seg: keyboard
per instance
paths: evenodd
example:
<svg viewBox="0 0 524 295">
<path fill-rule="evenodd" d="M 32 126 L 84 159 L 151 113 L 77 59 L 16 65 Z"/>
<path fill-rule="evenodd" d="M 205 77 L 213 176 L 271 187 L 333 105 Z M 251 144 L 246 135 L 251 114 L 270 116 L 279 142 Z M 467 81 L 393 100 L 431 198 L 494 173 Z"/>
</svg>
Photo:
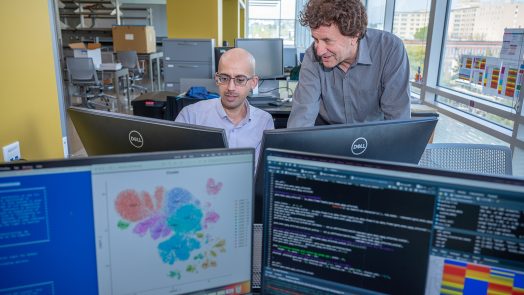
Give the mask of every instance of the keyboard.
<svg viewBox="0 0 524 295">
<path fill-rule="evenodd" d="M 255 106 L 258 105 L 267 105 L 270 103 L 276 103 L 279 99 L 278 97 L 270 96 L 248 96 L 247 98 L 250 104 Z"/>
</svg>

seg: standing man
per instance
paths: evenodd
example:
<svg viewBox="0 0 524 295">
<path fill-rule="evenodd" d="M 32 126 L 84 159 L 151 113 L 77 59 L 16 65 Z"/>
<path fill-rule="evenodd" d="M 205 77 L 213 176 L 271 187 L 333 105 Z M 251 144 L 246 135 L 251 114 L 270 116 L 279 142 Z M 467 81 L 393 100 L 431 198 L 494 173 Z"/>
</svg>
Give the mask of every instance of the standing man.
<svg viewBox="0 0 524 295">
<path fill-rule="evenodd" d="M 306 51 L 301 67 L 298 86 L 294 94 L 292 108 L 287 127 L 302 127 L 327 124 L 352 123 L 393 119 L 410 119 L 409 61 L 403 43 L 399 38 L 388 32 L 367 28 L 367 17 L 365 9 L 360 0 L 310 0 L 301 13 L 300 19 L 301 25 L 310 27 L 314 42 Z"/>
<path fill-rule="evenodd" d="M 255 59 L 249 52 L 240 48 L 235 48 L 225 52 L 219 60 L 218 71 L 215 75 L 215 80 L 219 89 L 220 98 L 205 100 L 192 104 L 183 108 L 174 121 L 225 129 L 230 148 L 241 147 L 252 147 L 256 149 L 256 161 L 258 159 L 263 131 L 267 129 L 274 129 L 273 117 L 267 112 L 254 107 L 249 104 L 246 98 L 249 93 L 258 84 L 258 78 L 255 74 Z"/>
</svg>

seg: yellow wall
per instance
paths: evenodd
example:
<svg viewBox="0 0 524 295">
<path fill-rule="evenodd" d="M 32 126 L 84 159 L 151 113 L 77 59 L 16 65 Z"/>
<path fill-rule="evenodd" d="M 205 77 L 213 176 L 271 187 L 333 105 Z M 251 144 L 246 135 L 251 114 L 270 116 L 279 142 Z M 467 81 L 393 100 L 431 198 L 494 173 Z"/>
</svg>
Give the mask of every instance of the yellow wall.
<svg viewBox="0 0 524 295">
<path fill-rule="evenodd" d="M 166 7 L 167 30 L 169 38 L 213 38 L 216 46 L 222 44 L 222 0 L 166 0 Z"/>
<path fill-rule="evenodd" d="M 63 157 L 62 139 L 60 121 L 59 104 L 52 49 L 51 26 L 49 16 L 48 1 L 36 0 L 28 1 L 0 1 L 0 39 L 2 43 L 0 50 L 2 65 L 0 73 L 0 147 L 17 140 L 20 142 L 22 158 L 32 160 Z M 0 162 L 4 160 L 0 155 Z"/>
<path fill-rule="evenodd" d="M 239 38 L 245 38 L 246 22 L 245 23 L 246 17 L 246 9 L 242 8 L 240 8 L 239 15 L 240 28 L 239 29 Z M 246 2 L 247 4 L 247 1 Z"/>
<path fill-rule="evenodd" d="M 234 42 L 236 38 L 239 38 L 239 5 L 238 0 L 223 0 L 223 40 L 229 42 L 229 46 L 234 46 Z M 220 44 L 216 46 L 221 46 Z"/>
</svg>

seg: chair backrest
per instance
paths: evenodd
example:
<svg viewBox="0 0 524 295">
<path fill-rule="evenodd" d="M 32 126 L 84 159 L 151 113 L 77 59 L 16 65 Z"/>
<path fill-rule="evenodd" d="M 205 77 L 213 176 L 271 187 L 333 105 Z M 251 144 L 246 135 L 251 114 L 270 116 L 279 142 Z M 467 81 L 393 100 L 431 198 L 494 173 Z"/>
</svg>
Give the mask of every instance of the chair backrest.
<svg viewBox="0 0 524 295">
<path fill-rule="evenodd" d="M 88 57 L 67 57 L 66 62 L 70 80 L 73 84 L 77 83 L 81 83 L 92 82 L 94 85 L 99 83 L 95 67 L 92 58 Z"/>
<path fill-rule="evenodd" d="M 130 69 L 139 69 L 138 56 L 136 51 L 120 51 L 122 52 L 117 52 L 117 57 L 118 61 L 122 64 L 123 67 Z"/>
<path fill-rule="evenodd" d="M 101 57 L 102 63 L 114 63 L 114 56 L 113 52 L 109 51 L 102 51 L 101 53 Z"/>
<path fill-rule="evenodd" d="M 425 150 L 418 165 L 427 167 L 467 172 L 489 174 L 512 175 L 512 153 L 510 147 L 498 145 L 478 144 L 446 143 L 436 143 L 434 144 L 428 144 Z"/>
</svg>

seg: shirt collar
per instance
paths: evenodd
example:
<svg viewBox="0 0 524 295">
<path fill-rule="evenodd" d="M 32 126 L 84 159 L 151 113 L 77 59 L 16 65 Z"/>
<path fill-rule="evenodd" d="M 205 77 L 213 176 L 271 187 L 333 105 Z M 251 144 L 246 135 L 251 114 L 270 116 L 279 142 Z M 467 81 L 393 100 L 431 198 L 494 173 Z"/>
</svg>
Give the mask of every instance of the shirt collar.
<svg viewBox="0 0 524 295">
<path fill-rule="evenodd" d="M 251 115 L 251 107 L 249 103 L 248 102 L 247 97 L 244 101 L 244 105 L 245 105 L 247 110 L 246 114 L 246 118 L 245 118 L 241 121 L 239 125 L 243 125 L 248 122 L 252 120 Z M 221 98 L 218 98 L 217 101 L 216 105 L 216 109 L 221 119 L 229 119 L 223 107 L 221 102 Z"/>
<path fill-rule="evenodd" d="M 362 64 L 371 65 L 372 61 L 370 56 L 370 52 L 366 36 L 359 41 L 358 57 L 357 60 L 357 64 Z"/>
<path fill-rule="evenodd" d="M 217 112 L 220 118 L 227 118 L 227 115 L 223 107 L 221 102 L 221 98 L 217 98 L 219 99 L 216 99 L 216 104 L 215 104 Z"/>
</svg>

